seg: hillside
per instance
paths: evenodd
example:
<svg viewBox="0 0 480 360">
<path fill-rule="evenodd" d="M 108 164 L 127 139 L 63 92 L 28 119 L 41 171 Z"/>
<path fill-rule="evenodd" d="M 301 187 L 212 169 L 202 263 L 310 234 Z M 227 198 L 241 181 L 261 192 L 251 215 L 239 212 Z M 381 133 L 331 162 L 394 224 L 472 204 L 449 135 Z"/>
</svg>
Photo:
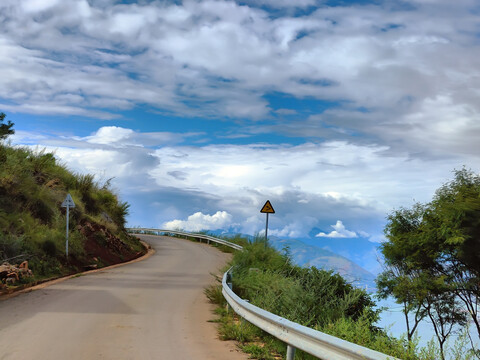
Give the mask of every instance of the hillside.
<svg viewBox="0 0 480 360">
<path fill-rule="evenodd" d="M 88 269 L 101 267 L 135 258 L 145 251 L 137 239 L 127 234 L 125 230 L 125 217 L 128 213 L 128 204 L 121 202 L 115 194 L 111 191 L 109 181 L 104 184 L 97 183 L 92 175 L 74 174 L 63 165 L 58 163 L 53 154 L 24 148 L 13 148 L 0 141 L 0 264 L 4 264 L 0 270 L 0 289 L 5 288 L 7 283 L 12 287 L 46 278 L 60 276 Z M 71 195 L 77 207 L 70 209 L 69 258 L 66 259 L 65 247 L 66 227 L 66 210 L 60 206 L 68 192 Z M 23 263 L 34 275 L 29 277 L 30 272 L 25 271 L 12 275 L 13 264 Z"/>
<path fill-rule="evenodd" d="M 365 288 L 370 292 L 375 290 L 375 275 L 365 269 L 353 261 L 344 256 L 340 255 L 336 252 L 324 247 L 310 245 L 301 240 L 280 238 L 273 236 L 269 236 L 269 244 L 278 251 L 282 253 L 288 248 L 288 255 L 296 265 L 304 267 L 309 267 L 313 266 L 319 269 L 332 270 L 339 274 L 352 284 L 358 287 Z M 256 239 L 253 236 L 242 234 L 227 233 L 219 229 L 218 230 L 208 232 L 215 236 L 222 236 L 228 238 L 242 237 L 252 242 Z"/>
</svg>

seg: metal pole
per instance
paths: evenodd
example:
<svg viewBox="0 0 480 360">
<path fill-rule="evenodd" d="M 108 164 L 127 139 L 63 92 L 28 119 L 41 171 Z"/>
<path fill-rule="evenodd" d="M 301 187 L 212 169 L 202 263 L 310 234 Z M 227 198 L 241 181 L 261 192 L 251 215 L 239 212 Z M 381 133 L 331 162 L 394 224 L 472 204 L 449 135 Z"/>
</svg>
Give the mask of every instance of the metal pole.
<svg viewBox="0 0 480 360">
<path fill-rule="evenodd" d="M 295 354 L 295 352 L 296 348 L 292 346 L 287 344 L 287 349 L 286 360 L 294 360 Z"/>
<path fill-rule="evenodd" d="M 268 225 L 269 213 L 266 213 L 266 223 L 265 238 L 265 247 L 267 246 L 268 238 Z"/>
<path fill-rule="evenodd" d="M 67 204 L 66 209 L 66 218 L 67 216 L 66 223 L 66 256 L 68 260 L 68 243 L 69 225 L 69 207 Z"/>
</svg>

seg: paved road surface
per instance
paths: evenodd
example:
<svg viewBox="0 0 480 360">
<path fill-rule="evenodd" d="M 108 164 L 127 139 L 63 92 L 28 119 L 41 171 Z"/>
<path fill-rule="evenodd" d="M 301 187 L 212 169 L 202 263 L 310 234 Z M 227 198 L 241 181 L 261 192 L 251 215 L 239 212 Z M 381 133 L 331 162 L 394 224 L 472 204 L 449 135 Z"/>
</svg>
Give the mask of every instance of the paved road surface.
<svg viewBox="0 0 480 360">
<path fill-rule="evenodd" d="M 151 359 L 174 360 L 193 359 L 200 360 L 247 359 L 246 355 L 239 353 L 233 343 L 218 341 L 214 324 L 208 322 L 213 316 L 203 292 L 204 286 L 212 281 L 211 272 L 217 272 L 229 256 L 207 245 L 179 239 L 149 236 L 141 236 L 156 249 L 156 253 L 146 260 L 109 270 L 75 278 L 35 291 L 5 300 L 0 300 L 0 359 L 38 360 L 115 359 Z"/>
</svg>

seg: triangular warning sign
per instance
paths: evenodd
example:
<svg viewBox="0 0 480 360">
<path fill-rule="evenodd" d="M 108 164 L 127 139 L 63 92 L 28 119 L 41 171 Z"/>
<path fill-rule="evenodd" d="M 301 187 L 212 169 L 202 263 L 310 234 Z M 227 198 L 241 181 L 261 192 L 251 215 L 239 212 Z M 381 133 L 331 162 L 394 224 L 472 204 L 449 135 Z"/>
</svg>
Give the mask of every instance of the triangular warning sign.
<svg viewBox="0 0 480 360">
<path fill-rule="evenodd" d="M 263 207 L 260 212 L 263 213 L 275 213 L 274 209 L 269 200 L 267 200 L 267 201 Z"/>
<path fill-rule="evenodd" d="M 74 208 L 75 206 L 75 204 L 70 194 L 67 194 L 66 198 L 65 199 L 62 204 L 62 207 L 67 207 Z"/>
</svg>

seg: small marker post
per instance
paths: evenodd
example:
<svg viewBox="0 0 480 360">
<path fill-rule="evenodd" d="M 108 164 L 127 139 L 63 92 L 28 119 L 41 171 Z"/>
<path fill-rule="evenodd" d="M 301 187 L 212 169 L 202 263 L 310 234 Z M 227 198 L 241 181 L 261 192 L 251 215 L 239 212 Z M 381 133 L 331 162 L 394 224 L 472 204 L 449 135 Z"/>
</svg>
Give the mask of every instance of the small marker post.
<svg viewBox="0 0 480 360">
<path fill-rule="evenodd" d="M 266 213 L 266 220 L 265 239 L 265 247 L 267 246 L 268 238 L 268 226 L 269 214 L 272 213 L 274 214 L 275 212 L 272 205 L 268 199 L 260 212 L 262 213 Z"/>
<path fill-rule="evenodd" d="M 67 206 L 66 209 L 66 257 L 68 260 L 68 244 L 69 226 L 69 206 Z"/>
<path fill-rule="evenodd" d="M 267 243 L 268 239 L 268 225 L 269 213 L 266 213 L 266 222 L 265 237 L 265 244 Z"/>
</svg>

